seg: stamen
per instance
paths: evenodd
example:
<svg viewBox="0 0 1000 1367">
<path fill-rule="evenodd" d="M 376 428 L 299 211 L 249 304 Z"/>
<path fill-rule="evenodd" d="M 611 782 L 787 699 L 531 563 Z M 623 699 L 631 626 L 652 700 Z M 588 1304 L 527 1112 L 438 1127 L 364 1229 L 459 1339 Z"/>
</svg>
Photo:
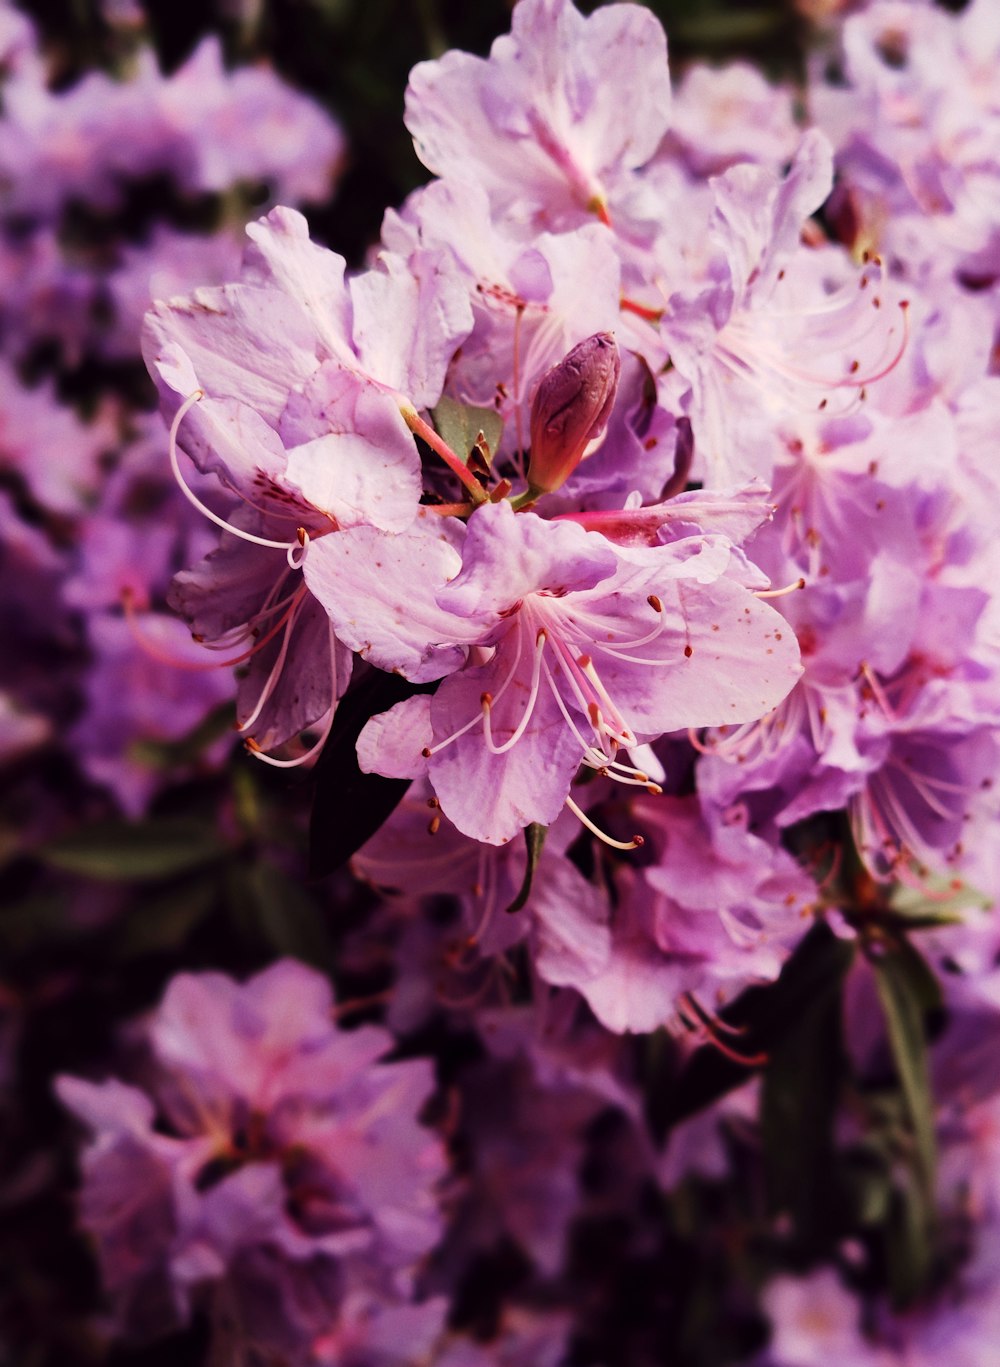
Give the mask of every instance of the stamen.
<svg viewBox="0 0 1000 1367">
<path fill-rule="evenodd" d="M 524 446 L 521 407 L 521 375 L 520 352 L 522 319 L 524 314 L 524 305 L 520 300 L 516 312 L 513 333 L 513 375 L 514 397 L 515 429 L 517 447 L 515 461 L 520 478 L 525 479 Z"/>
<path fill-rule="evenodd" d="M 171 424 L 168 442 L 168 452 L 172 471 L 176 481 L 186 499 L 204 516 L 224 530 L 241 539 L 263 547 L 289 551 L 297 546 L 298 542 L 277 541 L 252 534 L 231 524 L 203 504 L 186 483 L 181 472 L 178 458 L 177 437 L 180 424 L 191 408 L 205 396 L 205 392 L 198 388 L 183 402 Z"/>
<path fill-rule="evenodd" d="M 253 738 L 247 738 L 244 743 L 249 753 L 262 762 L 276 768 L 293 768 L 302 766 L 321 752 L 332 730 L 336 709 L 335 703 L 330 709 L 319 738 L 305 753 L 292 759 L 282 760 L 267 754 Z"/>
<path fill-rule="evenodd" d="M 656 308 L 644 305 L 622 295 L 619 302 L 619 306 L 623 312 L 629 312 L 653 324 L 659 324 L 665 312 L 665 307 Z"/>
<path fill-rule="evenodd" d="M 423 748 L 421 753 L 424 758 L 430 758 L 451 744 L 478 724 L 485 711 L 503 696 L 512 680 L 520 664 L 522 648 L 521 623 L 517 623 L 517 643 L 512 663 L 503 681 L 495 694 L 485 693 L 481 695 L 480 703 L 483 712 L 475 715 L 466 723 L 448 736 L 431 746 Z"/>
<path fill-rule="evenodd" d="M 762 1053 L 751 1055 L 741 1054 L 725 1042 L 724 1035 L 741 1034 L 740 1030 L 731 1027 L 706 1011 L 691 992 L 683 994 L 683 1000 L 690 1008 L 697 1018 L 698 1025 L 710 1044 L 731 1061 L 748 1068 L 765 1066 L 769 1060 L 769 1055 Z"/>
<path fill-rule="evenodd" d="M 566 796 L 566 804 L 583 825 L 607 846 L 624 851 L 630 851 L 642 847 L 645 842 L 644 837 L 638 834 L 629 842 L 624 842 L 616 840 L 600 829 L 579 807 L 570 796 Z"/>
<path fill-rule="evenodd" d="M 263 637 L 256 641 L 252 647 L 229 659 L 198 661 L 182 659 L 169 654 L 145 634 L 137 618 L 131 589 L 127 586 L 122 590 L 121 599 L 124 617 L 133 637 L 141 649 L 151 658 L 177 669 L 194 673 L 230 667 L 243 663 L 270 641 L 281 629 L 285 621 L 284 617 Z M 206 643 L 201 643 L 205 649 L 216 649 L 220 648 Z"/>
<path fill-rule="evenodd" d="M 284 665 L 297 618 L 306 599 L 304 591 L 287 614 L 283 639 L 278 655 L 265 683 L 256 705 L 250 715 L 236 729 L 241 732 L 246 732 L 258 719 L 264 707 L 273 693 Z"/>
<path fill-rule="evenodd" d="M 318 740 L 303 754 L 294 758 L 285 760 L 275 758 L 265 753 L 259 744 L 252 738 L 247 738 L 244 743 L 248 751 L 262 762 L 276 768 L 293 768 L 302 766 L 321 752 L 331 734 L 338 705 L 337 639 L 331 623 L 328 627 L 328 643 L 330 663 L 331 704 Z M 286 633 L 283 649 L 287 644 L 289 637 Z M 264 691 L 271 683 L 270 677 Z M 306 595 L 303 591 L 303 602 Z"/>
<path fill-rule="evenodd" d="M 859 675 L 864 677 L 870 690 L 871 694 L 889 721 L 896 721 L 896 715 L 877 677 L 866 662 L 862 662 L 859 667 Z"/>
<path fill-rule="evenodd" d="M 803 589 L 806 587 L 806 579 L 801 577 L 794 582 L 776 590 L 754 591 L 754 595 L 759 599 L 772 599 L 784 596 Z"/>
<path fill-rule="evenodd" d="M 482 705 L 484 737 L 487 747 L 493 755 L 507 754 L 522 737 L 529 723 L 534 711 L 540 685 L 542 656 L 548 636 L 543 628 L 537 632 L 530 689 L 521 719 L 509 738 L 500 745 L 495 744 L 492 734 L 491 711 L 494 701 L 488 694 L 484 694 Z"/>
<path fill-rule="evenodd" d="M 289 567 L 295 571 L 302 568 L 310 541 L 309 535 L 305 528 L 299 527 L 296 534 L 298 545 L 289 546 L 286 556 Z"/>
</svg>

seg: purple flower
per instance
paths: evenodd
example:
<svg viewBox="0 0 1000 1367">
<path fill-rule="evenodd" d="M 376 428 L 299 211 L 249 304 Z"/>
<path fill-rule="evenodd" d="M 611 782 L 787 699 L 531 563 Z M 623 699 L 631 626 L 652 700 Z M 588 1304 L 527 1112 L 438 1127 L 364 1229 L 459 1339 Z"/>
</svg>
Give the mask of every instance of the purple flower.
<svg viewBox="0 0 1000 1367">
<path fill-rule="evenodd" d="M 513 10 L 511 34 L 497 39 L 487 60 L 453 50 L 436 62 L 419 63 L 410 74 L 405 119 L 423 163 L 435 174 L 484 186 L 496 215 L 561 231 L 578 225 L 590 215 L 607 216 L 623 181 L 652 156 L 667 125 L 671 101 L 665 37 L 656 19 L 642 7 L 613 4 L 584 19 L 568 0 L 524 0 Z M 621 72 L 628 71 L 630 98 L 624 106 L 619 97 Z"/>
<path fill-rule="evenodd" d="M 858 273 L 837 250 L 809 250 L 799 242 L 808 218 L 824 202 L 832 182 L 831 151 L 823 136 L 813 130 L 804 135 L 787 178 L 779 179 L 773 171 L 750 165 L 738 165 L 711 182 L 715 204 L 709 232 L 717 250 L 705 285 L 685 285 L 669 298 L 661 329 L 673 363 L 691 388 L 688 406 L 705 477 L 710 486 L 726 485 L 757 477 L 769 479 L 776 424 L 790 416 L 849 411 L 860 402 L 859 395 L 900 361 L 906 339 L 905 300 L 898 303 L 874 261 Z"/>
<path fill-rule="evenodd" d="M 639 867 L 623 861 L 613 877 L 614 896 L 593 889 L 604 912 L 594 920 L 605 929 L 603 956 L 577 962 L 573 976 L 542 975 L 581 991 L 603 1026 L 613 1031 L 649 1032 L 662 1026 L 699 1028 L 705 1001 L 710 1011 L 749 984 L 775 978 L 789 949 L 800 934 L 816 888 L 788 855 L 748 832 L 746 810 L 733 808 L 723 817 L 703 816 L 694 800 L 644 796 L 633 801 L 619 822 L 642 832 L 654 861 Z M 565 898 L 582 903 L 581 894 L 563 881 L 550 879 L 540 884 L 534 899 L 535 914 L 544 921 Z M 693 996 L 698 1006 L 684 1005 Z"/>
<path fill-rule="evenodd" d="M 771 86 L 754 66 L 737 61 L 720 69 L 696 63 L 687 68 L 675 92 L 671 123 L 663 150 L 678 154 L 694 176 L 701 177 L 717 174 L 740 162 L 750 162 L 778 169 L 793 158 L 800 136 L 793 114 L 792 91 Z"/>
<path fill-rule="evenodd" d="M 568 798 L 571 781 L 581 762 L 626 782 L 645 781 L 620 755 L 667 731 L 708 724 L 707 718 L 756 717 L 789 689 L 799 670 L 795 643 L 779 631 L 777 615 L 739 581 L 741 570 L 724 538 L 690 537 L 666 546 L 623 550 L 596 534 L 490 502 L 472 514 L 460 553 L 445 537 L 420 530 L 393 537 L 359 527 L 311 545 L 304 569 L 310 589 L 329 612 L 338 636 L 370 662 L 420 681 L 447 676 L 432 698 L 420 697 L 396 708 L 396 734 L 422 738 L 430 779 L 445 812 L 463 832 L 499 844 L 533 821 L 550 824 Z"/>
<path fill-rule="evenodd" d="M 220 1279 L 246 1277 L 246 1259 L 275 1257 L 292 1282 L 325 1269 L 325 1276 L 382 1278 L 405 1289 L 413 1264 L 439 1239 L 440 1227 L 433 1187 L 444 1167 L 441 1145 L 416 1120 L 434 1081 L 425 1061 L 377 1063 L 394 1046 L 390 1034 L 374 1025 L 339 1033 L 333 1024 L 330 987 L 320 974 L 285 960 L 241 985 L 219 973 L 175 977 L 146 1030 L 151 1056 L 143 1091 L 113 1081 L 98 1085 L 65 1076 L 57 1084 L 60 1097 L 92 1130 L 95 1138 L 85 1152 L 81 1218 L 96 1240 L 104 1278 L 119 1323 L 147 1333 L 160 1330 L 165 1318 L 186 1319 L 193 1295 Z M 159 1307 L 171 1315 L 148 1319 L 150 1288 Z M 327 1291 L 327 1333 L 338 1301 Z"/>
<path fill-rule="evenodd" d="M 768 1367 L 822 1367 L 832 1361 L 843 1367 L 891 1367 L 900 1360 L 889 1349 L 870 1342 L 861 1333 L 858 1301 L 831 1269 L 821 1269 L 806 1277 L 780 1277 L 771 1282 L 765 1293 L 765 1306 L 772 1323 L 772 1340 L 764 1361 Z"/>
</svg>

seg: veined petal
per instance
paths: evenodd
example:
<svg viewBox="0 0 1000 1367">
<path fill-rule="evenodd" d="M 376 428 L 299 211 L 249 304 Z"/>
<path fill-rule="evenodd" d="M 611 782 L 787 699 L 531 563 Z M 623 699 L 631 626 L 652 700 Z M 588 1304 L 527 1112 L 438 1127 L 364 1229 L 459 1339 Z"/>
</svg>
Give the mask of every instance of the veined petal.
<svg viewBox="0 0 1000 1367">
<path fill-rule="evenodd" d="M 468 623 L 438 605 L 433 590 L 458 572 L 462 561 L 443 528 L 428 530 L 420 525 L 394 536 L 367 526 L 359 526 L 311 542 L 304 563 L 305 582 L 329 614 L 339 639 L 379 668 L 400 673 L 417 683 L 437 679 L 461 667 L 467 655 L 466 647 L 482 635 L 481 625 Z"/>
</svg>

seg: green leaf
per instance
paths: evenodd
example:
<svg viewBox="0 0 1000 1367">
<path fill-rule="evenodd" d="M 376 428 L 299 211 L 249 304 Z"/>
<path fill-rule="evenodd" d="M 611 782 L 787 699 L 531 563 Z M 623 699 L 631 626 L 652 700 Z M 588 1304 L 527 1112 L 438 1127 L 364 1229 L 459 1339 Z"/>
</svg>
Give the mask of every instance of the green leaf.
<svg viewBox="0 0 1000 1367">
<path fill-rule="evenodd" d="M 694 17 L 678 20 L 672 26 L 670 32 L 675 41 L 702 48 L 737 47 L 756 42 L 769 36 L 786 24 L 787 16 L 782 10 L 774 8 L 759 8 L 736 11 L 720 9 Z"/>
<path fill-rule="evenodd" d="M 57 893 L 45 892 L 32 894 L 16 900 L 6 900 L 0 910 L 0 943 L 6 960 L 46 948 L 51 952 L 53 947 L 81 937 L 84 933 L 80 925 L 68 913 L 64 898 Z"/>
<path fill-rule="evenodd" d="M 172 877 L 220 860 L 228 853 L 227 847 L 204 820 L 185 817 L 161 817 L 138 823 L 111 821 L 93 824 L 43 845 L 36 853 L 43 862 L 65 872 L 105 881 L 146 881 Z"/>
<path fill-rule="evenodd" d="M 893 1195 L 890 1157 L 877 1142 L 865 1138 L 847 1153 L 841 1169 L 841 1184 L 845 1198 L 850 1204 L 851 1223 L 867 1228 L 883 1225 L 888 1218 Z"/>
<path fill-rule="evenodd" d="M 503 430 L 503 421 L 495 410 L 461 404 L 444 395 L 432 412 L 434 425 L 438 433 L 451 449 L 468 463 L 481 432 L 491 459 L 497 449 Z"/>
<path fill-rule="evenodd" d="M 895 1307 L 900 1310 L 918 1299 L 931 1284 L 934 1267 L 934 1212 L 930 1197 L 919 1181 L 893 1190 L 885 1230 L 885 1254 L 890 1291 Z"/>
<path fill-rule="evenodd" d="M 506 913 L 514 913 L 521 910 L 527 903 L 546 836 L 548 828 L 540 823 L 530 823 L 524 830 L 527 855 L 527 861 L 522 885 L 514 899 L 506 908 Z"/>
<path fill-rule="evenodd" d="M 941 993 L 936 978 L 920 954 L 904 939 L 885 946 L 881 954 L 869 954 L 885 1019 L 887 1031 L 915 1142 L 918 1177 L 926 1193 L 933 1192 L 936 1155 L 933 1100 L 930 1087 L 925 1026 L 925 1013 L 940 1007 Z"/>
</svg>

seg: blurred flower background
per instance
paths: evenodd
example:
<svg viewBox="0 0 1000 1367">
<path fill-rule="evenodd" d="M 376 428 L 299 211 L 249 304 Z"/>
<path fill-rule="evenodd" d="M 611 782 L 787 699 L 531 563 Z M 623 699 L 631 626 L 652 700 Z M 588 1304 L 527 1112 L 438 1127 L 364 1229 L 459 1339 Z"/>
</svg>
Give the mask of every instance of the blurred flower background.
<svg viewBox="0 0 1000 1367">
<path fill-rule="evenodd" d="M 0 8 L 0 1363 L 27 1367 L 989 1367 L 1000 1330 L 996 776 L 996 280 L 1000 277 L 1000 18 L 982 1 L 664 0 L 644 6 L 666 29 L 673 89 L 669 128 L 620 155 L 581 228 L 559 197 L 478 142 L 458 50 L 484 57 L 513 22 L 502 0 L 221 0 L 204 8 L 43 0 Z M 300 538 L 311 599 L 280 600 L 261 565 L 217 527 L 266 532 L 274 504 L 234 518 L 229 493 L 239 484 L 204 432 L 251 434 L 224 387 L 240 367 L 281 387 L 203 287 L 273 283 L 305 241 L 344 258 L 354 281 L 382 247 L 522 283 L 545 278 L 545 309 L 560 321 L 525 334 L 488 321 L 516 295 L 476 288 L 411 333 L 442 350 L 441 378 L 398 361 L 437 426 L 404 413 L 410 429 L 515 472 L 513 431 L 542 452 L 539 412 L 489 366 L 548 376 L 566 352 L 578 370 L 608 335 L 600 310 L 610 298 L 621 371 L 607 359 L 573 456 L 472 513 L 463 547 L 481 600 L 434 598 L 436 637 L 418 648 L 365 619 L 349 557 L 389 533 L 419 538 L 386 513 L 335 538 L 310 502 Z M 737 726 L 654 715 L 640 745 L 642 771 L 581 743 L 589 783 L 496 831 L 479 788 L 453 777 L 462 707 L 407 752 L 401 733 L 468 686 L 450 669 L 485 664 L 504 606 L 486 621 L 486 583 L 524 573 L 524 597 L 605 610 L 593 586 L 615 573 L 658 626 L 627 622 L 639 655 L 618 681 L 638 709 L 675 605 L 649 573 L 739 606 L 754 648 L 684 621 L 699 662 L 711 647 L 745 691 L 761 688 Z M 202 336 L 226 356 L 200 385 L 223 418 L 205 417 L 182 479 L 172 472 L 168 418 Z M 309 674 L 278 684 L 292 632 L 332 627 L 333 687 Z M 358 324 L 349 363 L 404 393 L 369 357 L 405 355 L 409 305 L 374 343 Z M 315 765 L 256 764 L 234 726 L 265 751 L 303 735 Z M 547 529 L 579 583 L 532 580 Z M 446 472 L 426 478 L 421 511 L 459 507 Z M 618 98 L 642 111 L 656 84 L 625 68 Z M 880 387 L 866 417 L 824 393 Z M 338 665 L 356 651 L 355 684 L 333 717 Z M 811 582 L 771 617 L 767 583 Z M 520 644 L 509 677 L 535 651 L 535 693 L 549 636 Z M 256 319 L 260 332 L 298 329 L 292 309 Z M 510 69 L 483 106 L 505 121 Z M 524 0 L 523 13 L 561 13 L 557 0 Z M 557 789 L 561 754 L 538 751 Z M 626 801 L 608 793 L 617 777 L 639 790 Z"/>
</svg>

